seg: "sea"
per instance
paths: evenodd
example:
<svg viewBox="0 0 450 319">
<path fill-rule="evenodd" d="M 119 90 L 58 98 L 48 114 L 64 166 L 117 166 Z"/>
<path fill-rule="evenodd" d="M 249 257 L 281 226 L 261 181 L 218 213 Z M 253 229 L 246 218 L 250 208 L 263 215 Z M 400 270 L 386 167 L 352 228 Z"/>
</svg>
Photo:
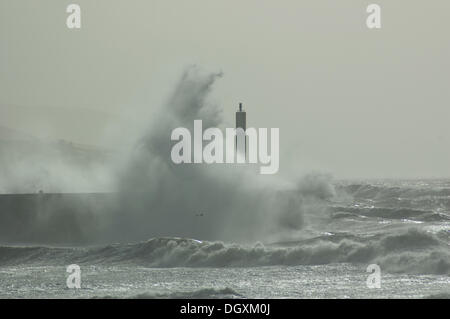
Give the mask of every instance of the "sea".
<svg viewBox="0 0 450 319">
<path fill-rule="evenodd" d="M 333 182 L 337 196 L 326 201 L 326 209 L 321 214 L 321 221 L 308 224 L 298 231 L 298 238 L 274 241 L 272 237 L 252 242 L 204 240 L 200 238 L 170 237 L 152 237 L 138 242 L 62 246 L 27 244 L 0 246 L 0 298 L 450 298 L 450 180 L 343 180 Z M 73 272 L 68 272 L 71 264 L 79 267 L 79 288 L 73 286 Z M 373 277 L 378 275 L 378 285 L 373 285 Z"/>
</svg>

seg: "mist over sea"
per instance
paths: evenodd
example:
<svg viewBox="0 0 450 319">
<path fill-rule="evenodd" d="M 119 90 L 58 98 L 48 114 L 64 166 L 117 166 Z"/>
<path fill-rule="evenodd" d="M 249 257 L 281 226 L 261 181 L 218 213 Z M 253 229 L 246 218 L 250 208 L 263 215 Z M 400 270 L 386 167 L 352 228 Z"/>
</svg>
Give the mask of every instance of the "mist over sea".
<svg viewBox="0 0 450 319">
<path fill-rule="evenodd" d="M 0 297 L 13 298 L 89 298 L 94 297 L 141 298 L 351 298 L 450 297 L 450 180 L 335 180 L 328 175 L 313 172 L 293 181 L 276 176 L 264 177 L 248 166 L 206 165 L 176 165 L 170 161 L 170 131 L 176 127 L 191 127 L 195 119 L 202 119 L 205 127 L 225 127 L 221 109 L 207 98 L 215 82 L 222 74 L 203 74 L 193 67 L 184 73 L 167 101 L 142 132 L 133 150 L 127 154 L 113 155 L 114 159 L 106 164 L 86 156 L 71 145 L 48 145 L 36 148 L 8 146 L 16 151 L 28 153 L 20 162 L 2 155 L 3 171 L 1 186 L 5 194 L 1 196 Z M 66 288 L 66 266 L 78 264 L 82 271 L 82 289 Z M 366 267 L 373 263 L 381 268 L 381 288 L 368 289 Z M 71 153 L 61 151 L 61 147 L 67 147 Z M 28 193 L 22 197 L 13 194 Z"/>
</svg>

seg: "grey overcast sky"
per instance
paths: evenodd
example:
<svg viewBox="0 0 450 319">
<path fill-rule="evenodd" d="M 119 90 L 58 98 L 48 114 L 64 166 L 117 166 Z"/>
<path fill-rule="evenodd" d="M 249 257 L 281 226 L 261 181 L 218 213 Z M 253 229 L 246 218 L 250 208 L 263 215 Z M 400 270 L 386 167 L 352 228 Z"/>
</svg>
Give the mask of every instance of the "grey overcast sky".
<svg viewBox="0 0 450 319">
<path fill-rule="evenodd" d="M 224 76 L 215 86 L 210 98 L 224 107 L 226 120 L 232 123 L 237 103 L 242 101 L 247 109 L 249 126 L 280 128 L 281 158 L 280 173 L 287 174 L 312 171 L 329 172 L 339 178 L 450 177 L 450 2 L 446 0 L 375 0 L 371 1 L 335 0 L 194 0 L 186 1 L 148 0 L 138 1 L 94 0 L 44 0 L 38 1 L 0 0 L 0 125 L 41 136 L 69 139 L 81 143 L 111 145 L 111 135 L 119 143 L 126 143 L 127 127 L 133 126 L 132 121 L 152 116 L 152 111 L 165 100 L 185 67 L 195 64 L 207 71 L 224 71 Z M 377 3 L 382 7 L 382 30 L 369 30 L 365 25 L 367 5 Z M 77 2 L 81 7 L 82 29 L 70 31 L 66 26 L 66 5 Z M 122 127 L 119 136 L 111 127 Z"/>
</svg>

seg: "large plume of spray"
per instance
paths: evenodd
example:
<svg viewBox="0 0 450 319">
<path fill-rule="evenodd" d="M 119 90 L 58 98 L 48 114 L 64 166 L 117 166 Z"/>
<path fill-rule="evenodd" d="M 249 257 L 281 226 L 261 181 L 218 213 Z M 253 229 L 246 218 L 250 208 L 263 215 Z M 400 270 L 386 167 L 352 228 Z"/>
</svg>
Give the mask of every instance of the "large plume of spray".
<svg viewBox="0 0 450 319">
<path fill-rule="evenodd" d="M 170 154 L 173 143 L 171 137 L 172 130 L 178 127 L 186 127 L 192 131 L 194 120 L 202 120 L 204 129 L 211 127 L 225 128 L 221 107 L 210 101 L 209 94 L 221 73 L 205 74 L 196 67 L 190 67 L 184 72 L 167 101 L 148 123 L 147 129 L 140 137 L 133 151 L 123 156 L 115 154 L 110 162 L 80 160 L 72 150 L 63 152 L 64 145 L 28 152 L 22 161 L 3 159 L 9 163 L 8 169 L 2 175 L 0 186 L 13 193 L 19 187 L 36 195 L 16 197 L 3 197 L 0 203 L 0 241 L 35 243 L 77 243 L 140 241 L 153 237 L 166 236 L 187 237 L 200 239 L 248 242 L 297 239 L 305 233 L 305 227 L 320 218 L 326 207 L 325 202 L 335 194 L 328 177 L 320 175 L 310 175 L 294 183 L 288 183 L 275 175 L 259 175 L 259 165 L 201 164 L 173 164 Z M 91 193 L 105 187 L 116 192 L 107 194 L 51 195 L 46 193 Z M 44 193 L 36 194 L 42 189 Z"/>
<path fill-rule="evenodd" d="M 275 176 L 260 176 L 253 168 L 246 165 L 214 164 L 172 164 L 170 153 L 173 144 L 170 138 L 172 130 L 177 127 L 186 127 L 192 130 L 194 120 L 203 120 L 203 129 L 210 127 L 224 127 L 221 108 L 209 101 L 208 96 L 216 80 L 223 75 L 219 73 L 204 74 L 195 66 L 186 70 L 178 83 L 171 97 L 153 120 L 147 132 L 143 135 L 119 177 L 120 201 L 119 215 L 114 218 L 114 236 L 120 239 L 141 239 L 157 236 L 168 236 L 191 237 L 201 239 L 245 241 L 286 239 L 300 236 L 300 231 L 305 225 L 305 217 L 319 214 L 324 208 L 323 202 L 335 194 L 328 178 L 310 176 L 301 180 L 296 184 L 287 186 Z"/>
</svg>

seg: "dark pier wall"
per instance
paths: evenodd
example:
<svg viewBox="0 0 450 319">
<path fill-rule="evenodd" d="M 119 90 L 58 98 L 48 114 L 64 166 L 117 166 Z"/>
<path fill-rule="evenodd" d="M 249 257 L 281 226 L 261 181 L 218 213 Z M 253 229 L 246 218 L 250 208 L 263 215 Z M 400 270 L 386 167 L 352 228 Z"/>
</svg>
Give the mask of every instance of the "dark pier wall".
<svg viewBox="0 0 450 319">
<path fill-rule="evenodd" d="M 99 235 L 105 231 L 104 217 L 111 212 L 114 206 L 115 197 L 111 194 L 16 194 L 0 195 L 0 244 L 11 243 L 18 244 L 22 243 L 71 245 L 95 243 L 99 241 Z"/>
</svg>

